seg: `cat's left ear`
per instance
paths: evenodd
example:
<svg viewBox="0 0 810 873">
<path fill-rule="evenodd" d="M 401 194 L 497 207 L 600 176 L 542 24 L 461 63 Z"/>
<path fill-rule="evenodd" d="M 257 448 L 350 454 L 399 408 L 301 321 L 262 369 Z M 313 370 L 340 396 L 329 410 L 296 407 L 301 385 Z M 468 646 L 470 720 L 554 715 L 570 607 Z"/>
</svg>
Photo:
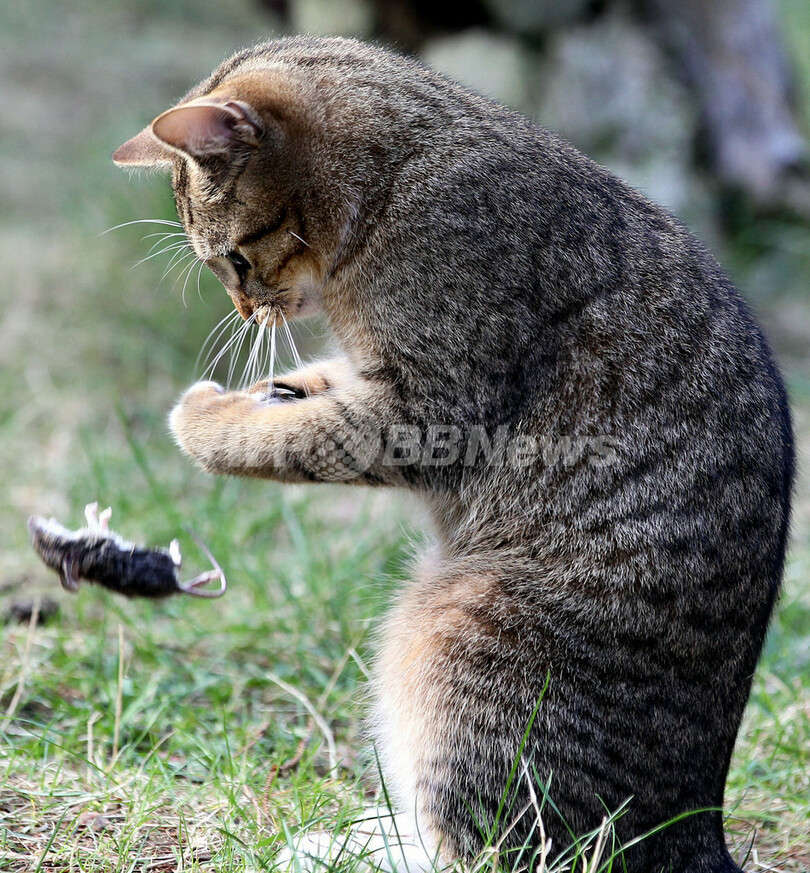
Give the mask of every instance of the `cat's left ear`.
<svg viewBox="0 0 810 873">
<path fill-rule="evenodd" d="M 174 156 L 170 149 L 157 139 L 152 132 L 151 127 L 147 127 L 137 135 L 120 146 L 112 155 L 112 160 L 119 166 L 166 168 L 171 166 Z"/>
<path fill-rule="evenodd" d="M 262 132 L 262 127 L 257 115 L 248 105 L 238 101 L 218 102 L 202 100 L 177 106 L 165 112 L 152 122 L 151 131 L 158 141 L 195 159 L 227 156 L 236 148 L 257 146 Z"/>
</svg>

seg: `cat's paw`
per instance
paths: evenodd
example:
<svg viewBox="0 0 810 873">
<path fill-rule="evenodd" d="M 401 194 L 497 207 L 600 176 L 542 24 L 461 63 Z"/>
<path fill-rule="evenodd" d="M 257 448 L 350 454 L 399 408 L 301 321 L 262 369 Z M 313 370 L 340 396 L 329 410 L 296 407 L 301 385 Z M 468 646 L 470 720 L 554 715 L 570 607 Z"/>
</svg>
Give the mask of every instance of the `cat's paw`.
<svg viewBox="0 0 810 873">
<path fill-rule="evenodd" d="M 291 402 L 297 400 L 305 399 L 310 394 L 284 379 L 269 380 L 265 379 L 250 387 L 247 393 L 259 400 L 266 403 Z"/>
<path fill-rule="evenodd" d="M 437 852 L 429 850 L 420 837 L 399 832 L 388 812 L 379 818 L 373 810 L 366 818 L 343 833 L 312 832 L 291 837 L 289 843 L 275 856 L 274 865 L 276 870 L 288 873 L 322 873 L 343 868 L 365 873 L 440 873 L 448 868 L 440 860 Z"/>
<path fill-rule="evenodd" d="M 262 380 L 249 389 L 250 394 L 263 394 L 266 398 L 278 400 L 298 400 L 346 387 L 356 378 L 349 362 L 344 357 L 330 360 L 317 362 L 292 372 L 284 374 L 273 380 Z"/>
<path fill-rule="evenodd" d="M 200 463 L 208 472 L 217 473 L 229 472 L 225 462 L 230 444 L 234 438 L 234 425 L 247 410 L 256 406 L 257 398 L 241 392 L 227 392 L 215 382 L 199 382 L 187 390 L 169 415 L 170 430 L 181 449 Z"/>
</svg>

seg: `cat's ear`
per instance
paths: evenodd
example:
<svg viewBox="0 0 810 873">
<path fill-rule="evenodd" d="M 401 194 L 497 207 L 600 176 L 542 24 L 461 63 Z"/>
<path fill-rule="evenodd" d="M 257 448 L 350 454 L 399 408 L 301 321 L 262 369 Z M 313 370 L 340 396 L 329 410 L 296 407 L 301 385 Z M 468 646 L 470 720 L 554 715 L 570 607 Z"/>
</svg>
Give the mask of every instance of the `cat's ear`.
<svg viewBox="0 0 810 873">
<path fill-rule="evenodd" d="M 231 101 L 223 103 L 202 100 L 177 106 L 160 115 L 151 125 L 151 130 L 158 141 L 195 159 L 227 155 L 236 148 L 244 146 L 258 146 L 262 129 L 256 113 L 243 102 Z"/>
<path fill-rule="evenodd" d="M 168 148 L 153 135 L 151 125 L 119 147 L 112 155 L 112 159 L 118 166 L 146 167 L 161 168 L 170 167 L 174 156 Z"/>
</svg>

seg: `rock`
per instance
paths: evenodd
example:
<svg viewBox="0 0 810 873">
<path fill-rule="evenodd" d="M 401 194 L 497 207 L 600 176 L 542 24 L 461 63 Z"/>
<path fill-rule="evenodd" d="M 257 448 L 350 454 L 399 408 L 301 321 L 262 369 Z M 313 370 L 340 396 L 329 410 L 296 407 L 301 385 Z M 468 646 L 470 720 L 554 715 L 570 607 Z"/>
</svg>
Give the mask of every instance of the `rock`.
<svg viewBox="0 0 810 873">
<path fill-rule="evenodd" d="M 712 236 L 712 228 L 705 225 L 710 197 L 692 167 L 695 112 L 686 90 L 673 79 L 666 58 L 640 25 L 619 4 L 594 21 L 556 32 L 549 39 L 546 53 L 536 56 L 528 86 L 530 93 L 528 111 L 540 124 L 554 131 L 653 199 L 673 210 L 705 236 Z"/>
<path fill-rule="evenodd" d="M 59 604 L 48 596 L 38 598 L 12 600 L 3 611 L 3 623 L 29 623 L 36 610 L 37 614 L 37 624 L 44 624 L 59 612 Z"/>
<path fill-rule="evenodd" d="M 76 823 L 77 829 L 85 829 L 96 833 L 108 830 L 111 826 L 111 821 L 107 816 L 99 812 L 93 811 L 83 811 L 80 815 Z"/>
<path fill-rule="evenodd" d="M 496 22 L 507 30 L 531 37 L 536 37 L 549 30 L 574 21 L 583 16 L 590 5 L 590 0 L 483 0 L 484 4 Z"/>
<path fill-rule="evenodd" d="M 352 36 L 360 38 L 369 36 L 373 27 L 373 7 L 362 0 L 297 0 L 289 6 L 291 28 L 295 32 L 320 36 L 336 35 L 345 36 Z"/>
<path fill-rule="evenodd" d="M 423 47 L 422 58 L 428 66 L 461 82 L 479 93 L 513 107 L 520 108 L 526 103 L 526 82 L 529 71 L 526 53 L 519 40 L 506 35 L 493 33 L 482 29 L 472 28 L 457 34 L 430 40 Z"/>
<path fill-rule="evenodd" d="M 658 38 L 669 48 L 698 105 L 706 146 L 706 155 L 714 173 L 728 193 L 741 194 L 756 208 L 764 211 L 794 208 L 807 215 L 800 201 L 806 201 L 808 146 L 798 127 L 794 104 L 795 82 L 779 26 L 776 4 L 767 0 L 725 0 L 716 4 L 699 0 L 645 0 Z M 797 199 L 794 194 L 804 186 L 806 197 Z"/>
</svg>

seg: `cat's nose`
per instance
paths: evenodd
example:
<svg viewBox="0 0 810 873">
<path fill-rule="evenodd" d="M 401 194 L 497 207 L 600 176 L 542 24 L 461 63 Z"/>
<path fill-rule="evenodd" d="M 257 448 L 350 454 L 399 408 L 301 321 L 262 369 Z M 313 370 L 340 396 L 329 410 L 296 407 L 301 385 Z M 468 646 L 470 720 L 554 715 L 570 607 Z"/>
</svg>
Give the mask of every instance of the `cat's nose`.
<svg viewBox="0 0 810 873">
<path fill-rule="evenodd" d="M 255 308 L 252 301 L 240 291 L 234 291 L 228 290 L 228 293 L 234 303 L 235 307 L 242 317 L 246 320 L 253 314 Z"/>
<path fill-rule="evenodd" d="M 208 259 L 205 263 L 219 280 L 233 301 L 237 310 L 245 320 L 253 314 L 255 307 L 254 303 L 244 292 L 241 282 L 238 282 L 233 270 L 224 265 L 224 258 L 215 257 Z"/>
</svg>

